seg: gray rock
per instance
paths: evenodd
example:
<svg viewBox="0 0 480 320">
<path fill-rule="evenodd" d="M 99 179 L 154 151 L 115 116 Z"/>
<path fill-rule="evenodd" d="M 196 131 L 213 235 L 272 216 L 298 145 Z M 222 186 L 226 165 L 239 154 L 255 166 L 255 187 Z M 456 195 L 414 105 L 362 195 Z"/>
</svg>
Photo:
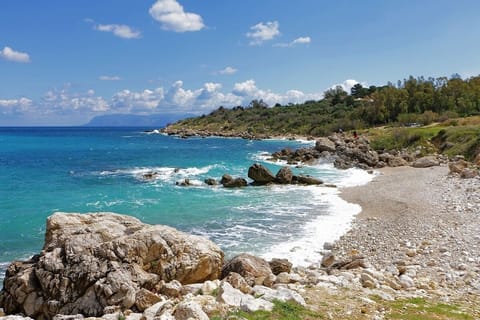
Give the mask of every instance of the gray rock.
<svg viewBox="0 0 480 320">
<path fill-rule="evenodd" d="M 20 312 L 38 318 L 51 318 L 56 314 L 82 314 L 86 316 L 99 316 L 107 306 L 119 306 L 123 309 L 128 309 L 135 305 L 140 309 L 146 308 L 157 301 L 158 297 L 148 290 L 160 280 L 170 281 L 175 279 L 184 283 L 193 283 L 218 278 L 223 264 L 223 252 L 214 244 L 208 240 L 200 237 L 186 234 L 169 227 L 158 225 L 147 225 L 132 217 L 109 213 L 87 214 L 72 214 L 56 213 L 47 219 L 45 243 L 41 254 L 28 261 L 13 263 L 9 266 L 2 293 L 6 314 Z"/>
<path fill-rule="evenodd" d="M 208 178 L 203 181 L 208 185 L 213 186 L 218 185 L 218 183 L 215 179 L 211 178 Z"/>
<path fill-rule="evenodd" d="M 326 151 L 331 152 L 335 152 L 336 148 L 335 142 L 334 142 L 328 138 L 324 137 L 319 137 L 321 138 L 318 138 L 315 144 L 315 149 L 320 152 Z"/>
<path fill-rule="evenodd" d="M 234 288 L 227 282 L 222 282 L 219 288 L 219 292 L 217 297 L 217 301 L 228 305 L 234 307 L 240 307 L 242 300 L 246 300 L 248 295 L 247 295 L 243 293 L 239 290 Z"/>
<path fill-rule="evenodd" d="M 254 163 L 248 170 L 248 177 L 253 180 L 255 184 L 266 184 L 271 183 L 275 181 L 275 176 L 271 173 L 269 169 L 258 163 Z"/>
<path fill-rule="evenodd" d="M 395 167 L 404 166 L 408 165 L 408 162 L 404 159 L 400 157 L 393 157 L 388 160 L 388 165 L 391 167 Z"/>
<path fill-rule="evenodd" d="M 272 302 L 259 298 L 256 299 L 250 296 L 246 300 L 242 300 L 240 307 L 241 310 L 249 313 L 258 311 L 262 310 L 263 311 L 272 311 L 274 306 Z"/>
<path fill-rule="evenodd" d="M 305 185 L 318 185 L 323 184 L 323 181 L 319 179 L 309 176 L 305 176 L 299 175 L 301 176 L 294 176 L 292 180 L 292 183 L 300 184 Z"/>
<path fill-rule="evenodd" d="M 278 171 L 275 177 L 275 182 L 282 184 L 289 184 L 291 183 L 293 178 L 293 173 L 289 166 L 284 166 Z"/>
<path fill-rule="evenodd" d="M 55 315 L 53 318 L 53 320 L 80 320 L 84 319 L 84 316 L 80 314 L 74 315 L 62 315 L 58 314 L 60 315 Z"/>
<path fill-rule="evenodd" d="M 415 286 L 413 279 L 408 276 L 408 275 L 403 274 L 399 276 L 399 281 L 403 288 L 407 289 L 411 288 Z"/>
<path fill-rule="evenodd" d="M 225 188 L 233 188 L 244 187 L 248 185 L 247 181 L 243 178 L 236 178 L 224 183 L 222 183 Z M 223 178 L 222 179 L 223 181 Z"/>
<path fill-rule="evenodd" d="M 294 302 L 306 307 L 306 302 L 302 296 L 296 292 L 287 288 L 281 287 L 275 290 L 264 286 L 254 286 L 252 290 L 255 296 L 259 296 L 263 298 L 262 299 L 273 302 L 274 300 L 278 300 L 282 302 Z"/>
<path fill-rule="evenodd" d="M 273 274 L 277 275 L 283 272 L 289 273 L 291 271 L 292 267 L 292 263 L 290 263 L 287 259 L 283 259 L 273 258 L 269 263 L 270 268 Z"/>
<path fill-rule="evenodd" d="M 436 156 L 426 156 L 416 160 L 412 163 L 412 167 L 419 168 L 425 168 L 435 166 L 439 166 L 440 164 Z"/>
<path fill-rule="evenodd" d="M 221 279 L 225 278 L 230 272 L 234 272 L 240 274 L 246 280 L 249 285 L 252 285 L 261 280 L 261 282 L 273 275 L 269 265 L 267 261 L 263 259 L 249 254 L 244 253 L 236 256 L 225 264 L 226 265 L 222 268 Z"/>
<path fill-rule="evenodd" d="M 199 304 L 193 301 L 183 301 L 177 305 L 175 309 L 174 316 L 176 320 L 209 320 L 208 315 L 204 312 Z"/>
<path fill-rule="evenodd" d="M 251 287 L 243 277 L 239 274 L 235 272 L 230 272 L 223 280 L 227 282 L 232 285 L 232 287 L 239 290 L 243 293 L 247 294 L 251 292 Z"/>
</svg>

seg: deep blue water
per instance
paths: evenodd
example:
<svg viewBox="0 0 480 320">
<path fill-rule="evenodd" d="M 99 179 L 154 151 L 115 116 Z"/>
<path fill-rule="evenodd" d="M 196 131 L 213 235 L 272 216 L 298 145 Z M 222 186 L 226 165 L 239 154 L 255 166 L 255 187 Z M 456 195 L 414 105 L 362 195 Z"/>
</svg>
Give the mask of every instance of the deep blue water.
<svg viewBox="0 0 480 320">
<path fill-rule="evenodd" d="M 240 139 L 206 138 L 183 139 L 155 134 L 145 134 L 143 128 L 0 128 L 0 279 L 7 264 L 12 260 L 25 258 L 40 251 L 43 244 L 46 217 L 57 211 L 82 213 L 105 211 L 132 215 L 148 223 L 169 225 L 187 232 L 203 235 L 218 243 L 229 256 L 244 251 L 262 255 L 277 250 L 279 245 L 293 243 L 308 233 L 308 226 L 318 225 L 319 217 L 336 215 L 333 209 L 337 200 L 328 188 L 280 186 L 233 189 L 206 186 L 201 183 L 206 177 L 219 179 L 225 173 L 246 178 L 249 165 L 260 161 L 275 173 L 282 165 L 267 162 L 265 155 L 287 146 L 294 148 L 304 146 L 301 142 L 272 140 L 254 141 Z M 351 178 L 358 180 L 358 171 L 339 172 L 327 164 L 293 169 L 295 173 L 311 174 L 333 183 L 341 183 Z M 160 174 L 153 182 L 143 180 L 141 174 L 154 170 Z M 187 178 L 199 185 L 191 187 L 178 187 L 175 182 Z"/>
</svg>

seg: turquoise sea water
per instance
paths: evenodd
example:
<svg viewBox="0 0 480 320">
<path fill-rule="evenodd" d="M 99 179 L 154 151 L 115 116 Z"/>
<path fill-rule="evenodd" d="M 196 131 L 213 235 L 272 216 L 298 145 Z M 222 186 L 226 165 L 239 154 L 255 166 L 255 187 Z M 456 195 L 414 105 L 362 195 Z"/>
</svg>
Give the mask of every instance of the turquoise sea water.
<svg viewBox="0 0 480 320">
<path fill-rule="evenodd" d="M 319 260 L 318 251 L 325 242 L 344 233 L 352 216 L 359 208 L 339 200 L 336 189 L 321 187 L 275 186 L 228 189 L 201 184 L 206 177 L 219 179 L 225 173 L 246 178 L 249 165 L 260 161 L 275 173 L 283 164 L 268 163 L 266 154 L 288 146 L 294 148 L 305 146 L 306 142 L 273 140 L 253 141 L 240 139 L 206 138 L 183 139 L 155 134 L 145 134 L 141 128 L 0 128 L 0 281 L 8 263 L 15 259 L 24 259 L 40 251 L 43 245 L 46 217 L 57 211 L 82 213 L 106 211 L 132 215 L 148 223 L 169 225 L 187 232 L 206 236 L 220 245 L 229 257 L 242 251 L 266 256 L 286 256 L 299 265 Z M 321 165 L 292 168 L 296 174 L 309 174 L 340 185 L 353 185 L 366 182 L 370 179 L 366 173 L 358 170 L 338 171 L 326 163 Z M 143 181 L 142 174 L 152 170 L 161 173 L 154 181 Z M 189 177 L 197 186 L 187 187 L 176 186 L 175 182 Z"/>
</svg>

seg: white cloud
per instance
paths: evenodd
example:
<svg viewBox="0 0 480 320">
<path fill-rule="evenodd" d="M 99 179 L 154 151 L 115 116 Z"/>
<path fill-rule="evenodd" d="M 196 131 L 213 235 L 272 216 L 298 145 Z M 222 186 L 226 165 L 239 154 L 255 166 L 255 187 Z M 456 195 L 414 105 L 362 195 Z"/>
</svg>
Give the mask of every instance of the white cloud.
<svg viewBox="0 0 480 320">
<path fill-rule="evenodd" d="M 307 44 L 311 43 L 311 38 L 307 36 L 308 37 L 300 37 L 296 39 L 292 42 L 294 44 L 292 45 L 299 44 Z"/>
<path fill-rule="evenodd" d="M 336 84 L 330 87 L 330 89 L 334 89 L 338 86 L 340 86 L 343 90 L 349 94 L 350 94 L 351 90 L 352 87 L 357 84 L 360 83 L 359 81 L 352 79 L 348 79 L 343 82 L 339 84 Z M 364 82 L 362 82 L 362 86 L 366 86 L 368 85 Z"/>
<path fill-rule="evenodd" d="M 273 45 L 276 47 L 293 47 L 300 44 L 310 44 L 311 42 L 311 38 L 307 36 L 308 37 L 300 37 L 288 43 L 277 43 Z"/>
<path fill-rule="evenodd" d="M 259 45 L 266 41 L 271 40 L 280 35 L 279 26 L 278 20 L 273 22 L 259 23 L 249 28 L 253 31 L 247 33 L 246 36 L 251 39 L 249 45 Z"/>
<path fill-rule="evenodd" d="M 122 79 L 118 76 L 113 76 L 103 75 L 98 78 L 98 79 L 104 81 L 117 81 Z"/>
<path fill-rule="evenodd" d="M 31 99 L 24 97 L 17 99 L 0 99 L 0 114 L 5 114 L 22 113 L 27 112 L 31 109 L 33 101 Z"/>
<path fill-rule="evenodd" d="M 152 6 L 149 11 L 150 15 L 156 20 L 160 22 L 164 30 L 179 32 L 198 31 L 205 27 L 202 17 L 195 13 L 185 12 L 183 6 L 179 4 L 176 0 L 157 0 Z"/>
<path fill-rule="evenodd" d="M 39 119 L 47 124 L 48 119 L 59 119 L 67 124 L 70 118 L 82 121 L 94 115 L 112 113 L 151 114 L 162 112 L 177 113 L 189 112 L 199 114 L 206 113 L 221 106 L 228 108 L 241 105 L 246 106 L 254 99 L 262 100 L 270 106 L 277 104 L 302 103 L 308 100 L 322 100 L 324 91 L 308 93 L 295 89 L 291 89 L 284 92 L 276 92 L 258 87 L 254 79 L 244 81 L 235 83 L 231 90 L 226 89 L 221 83 L 207 82 L 198 88 L 186 88 L 183 81 L 177 81 L 167 88 L 162 87 L 145 89 L 136 92 L 126 89 L 118 92 L 108 99 L 100 96 L 92 89 L 80 92 L 72 92 L 72 85 L 67 85 L 61 90 L 54 89 L 46 92 L 42 99 L 34 101 L 24 97 L 16 99 L 0 99 L 0 113 L 8 117 L 17 117 L 25 114 L 31 119 Z M 349 79 L 338 85 L 348 92 L 358 81 Z"/>
<path fill-rule="evenodd" d="M 284 93 L 276 93 L 269 90 L 263 90 L 258 88 L 254 80 L 252 79 L 240 83 L 236 83 L 232 92 L 233 94 L 242 98 L 242 104 L 246 105 L 252 100 L 257 99 L 261 99 L 269 105 L 271 106 L 277 103 L 284 105 L 290 103 L 302 103 L 308 100 L 318 100 L 323 98 L 323 93 L 314 93 L 308 94 L 298 90 L 289 90 Z"/>
<path fill-rule="evenodd" d="M 6 60 L 10 61 L 23 63 L 27 63 L 31 62 L 30 57 L 27 53 L 16 51 L 11 48 L 7 46 L 5 46 L 1 52 L 0 50 L 0 57 L 1 57 Z"/>
<path fill-rule="evenodd" d="M 163 88 L 158 88 L 154 90 L 145 89 L 141 92 L 133 92 L 129 90 L 123 90 L 115 94 L 112 98 L 111 104 L 113 109 L 117 111 L 126 112 L 126 113 L 131 112 L 135 113 L 136 112 L 144 113 L 145 112 L 151 112 L 155 110 L 159 107 L 160 103 L 164 98 L 164 92 Z"/>
<path fill-rule="evenodd" d="M 226 75 L 230 75 L 234 74 L 239 70 L 230 66 L 227 66 L 227 67 L 219 71 L 219 74 Z"/>
<path fill-rule="evenodd" d="M 127 39 L 137 39 L 141 37 L 141 32 L 137 31 L 126 25 L 110 24 L 102 25 L 104 24 L 99 24 L 94 27 L 94 29 L 99 31 L 106 32 L 110 32 L 119 37 Z"/>
<path fill-rule="evenodd" d="M 84 93 L 74 93 L 70 92 L 70 86 L 67 85 L 66 87 L 60 90 L 55 89 L 47 91 L 47 93 L 43 96 L 41 104 L 43 109 L 48 113 L 58 113 L 64 115 L 79 111 L 80 112 L 104 112 L 109 110 L 109 104 L 103 97 L 95 96 L 95 91 L 91 89 L 88 90 Z"/>
</svg>

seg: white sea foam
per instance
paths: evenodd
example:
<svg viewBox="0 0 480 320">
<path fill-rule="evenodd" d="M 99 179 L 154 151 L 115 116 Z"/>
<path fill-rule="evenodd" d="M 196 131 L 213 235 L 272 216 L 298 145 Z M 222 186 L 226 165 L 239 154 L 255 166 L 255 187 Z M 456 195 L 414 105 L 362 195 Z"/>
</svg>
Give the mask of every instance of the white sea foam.
<svg viewBox="0 0 480 320">
<path fill-rule="evenodd" d="M 195 167 L 187 168 L 161 167 L 138 167 L 122 169 L 101 171 L 99 174 L 102 176 L 132 176 L 139 180 L 144 180 L 144 175 L 154 173 L 152 181 L 169 181 L 173 182 L 178 178 L 184 178 L 193 177 L 208 173 L 211 170 L 217 166 L 215 165 L 210 165 L 203 167 L 199 168 Z"/>
<path fill-rule="evenodd" d="M 332 242 L 348 231 L 354 216 L 361 211 L 360 206 L 346 202 L 338 196 L 338 191 L 334 189 L 311 187 L 312 191 L 312 201 L 318 202 L 328 206 L 328 209 L 325 215 L 321 215 L 316 218 L 303 227 L 302 234 L 287 242 L 280 243 L 270 248 L 268 252 L 261 255 L 265 258 L 270 259 L 276 257 L 288 258 L 295 266 L 307 266 L 320 261 L 321 257 L 320 253 L 323 249 L 324 242 Z"/>
<path fill-rule="evenodd" d="M 305 187 L 310 189 L 312 198 L 304 200 L 310 205 L 322 205 L 326 206 L 327 210 L 324 215 L 317 216 L 314 220 L 307 223 L 304 227 L 300 235 L 287 241 L 276 244 L 263 253 L 262 257 L 269 259 L 277 257 L 286 258 L 297 266 L 306 266 L 317 263 L 321 260 L 321 253 L 325 242 L 332 242 L 336 240 L 350 229 L 354 216 L 362 210 L 359 205 L 349 203 L 340 198 L 338 189 L 334 188 L 310 187 Z M 366 184 L 373 179 L 374 174 L 370 174 L 363 170 L 357 169 L 352 169 L 340 171 L 336 169 L 330 164 L 322 164 L 315 167 L 323 172 L 327 179 L 341 187 L 353 186 Z"/>
</svg>

